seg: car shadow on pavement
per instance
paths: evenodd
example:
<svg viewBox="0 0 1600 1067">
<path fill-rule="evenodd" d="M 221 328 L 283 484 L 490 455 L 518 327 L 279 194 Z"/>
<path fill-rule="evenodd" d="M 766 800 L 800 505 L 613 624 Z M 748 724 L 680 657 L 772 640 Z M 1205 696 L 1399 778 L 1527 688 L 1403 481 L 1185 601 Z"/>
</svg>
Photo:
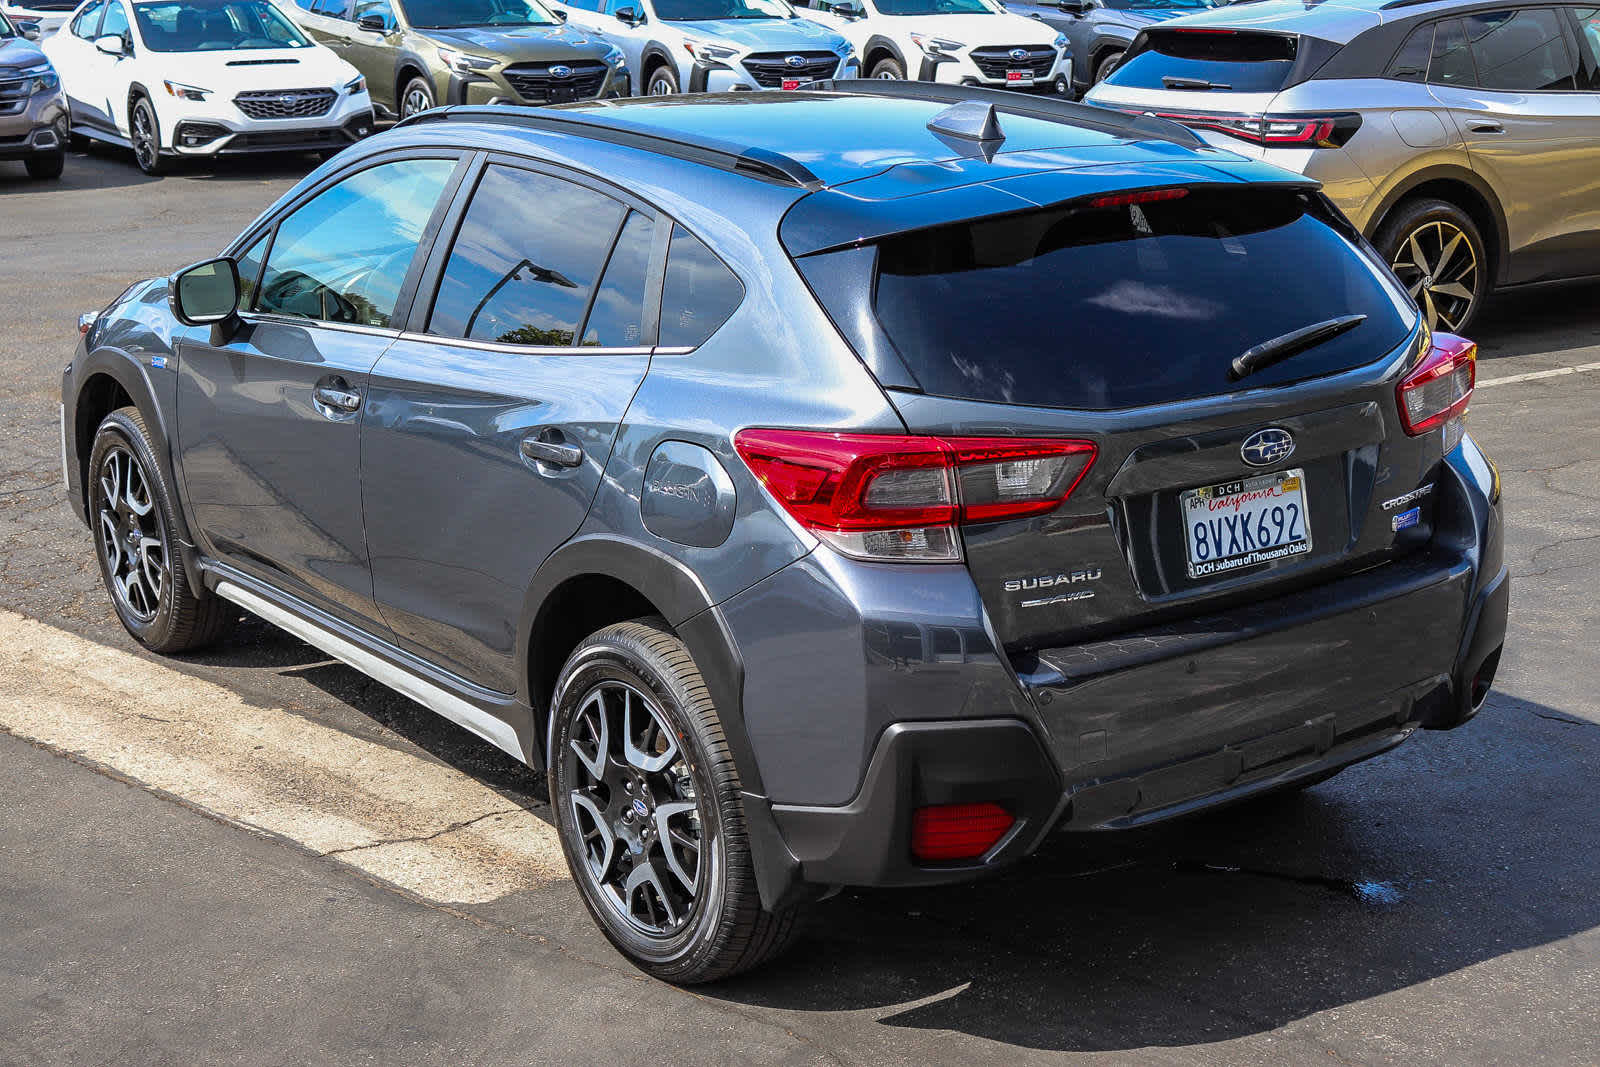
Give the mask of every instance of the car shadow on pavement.
<svg viewBox="0 0 1600 1067">
<path fill-rule="evenodd" d="M 1098 1051 L 1201 1045 L 1279 1029 L 1313 1014 L 1408 989 L 1496 957 L 1548 945 L 1600 925 L 1594 858 L 1579 841 L 1594 841 L 1599 824 L 1589 784 L 1600 765 L 1600 725 L 1497 694 L 1480 718 L 1454 734 L 1428 734 L 1307 792 L 1276 797 L 1142 831 L 1055 838 L 1042 852 L 1009 873 L 965 886 L 910 892 L 847 892 L 816 907 L 809 937 L 790 954 L 751 976 L 701 990 L 703 995 L 751 1005 L 802 1011 L 870 1011 L 886 1026 L 955 1031 L 1031 1049 Z"/>
<path fill-rule="evenodd" d="M 137 187 L 167 180 L 193 180 L 213 182 L 254 182 L 298 179 L 311 172 L 319 162 L 317 157 L 305 154 L 226 157 L 214 159 L 183 159 L 167 161 L 166 169 L 161 176 L 148 176 L 138 169 L 130 150 L 102 144 L 91 144 L 85 150 L 69 152 L 62 178 L 40 182 L 29 177 L 22 163 L 0 162 L 0 196 L 10 193 L 41 193 Z"/>
<path fill-rule="evenodd" d="M 1593 310 L 1600 304 L 1600 279 L 1543 284 L 1502 291 L 1491 297 L 1476 324 L 1467 333 L 1479 344 L 1481 361 L 1486 362 L 1502 358 L 1600 345 L 1600 319 Z"/>
</svg>

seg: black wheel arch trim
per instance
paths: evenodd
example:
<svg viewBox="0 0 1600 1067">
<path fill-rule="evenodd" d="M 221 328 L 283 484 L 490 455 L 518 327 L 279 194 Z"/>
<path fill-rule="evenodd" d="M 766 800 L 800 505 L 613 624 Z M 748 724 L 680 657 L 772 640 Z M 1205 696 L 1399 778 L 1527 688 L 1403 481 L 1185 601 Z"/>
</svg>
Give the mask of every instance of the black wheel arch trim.
<svg viewBox="0 0 1600 1067">
<path fill-rule="evenodd" d="M 1512 256 L 1503 205 L 1491 186 L 1477 174 L 1463 167 L 1450 164 L 1438 164 L 1418 171 L 1408 176 L 1382 197 L 1364 229 L 1364 236 L 1375 244 L 1375 236 L 1395 207 L 1422 185 L 1439 180 L 1453 181 L 1468 187 L 1483 199 L 1493 217 L 1494 233 L 1482 235 L 1493 240 L 1493 247 L 1487 249 L 1495 265 L 1492 274 L 1497 285 L 1504 284 L 1509 275 Z M 1466 210 L 1466 205 L 1457 205 Z"/>
<path fill-rule="evenodd" d="M 876 52 L 883 51 L 889 52 L 901 66 L 902 71 L 909 71 L 909 66 L 904 54 L 891 39 L 880 35 L 874 35 L 869 38 L 861 52 L 862 69 L 867 77 L 871 77 L 871 65 L 869 61 Z"/>
</svg>

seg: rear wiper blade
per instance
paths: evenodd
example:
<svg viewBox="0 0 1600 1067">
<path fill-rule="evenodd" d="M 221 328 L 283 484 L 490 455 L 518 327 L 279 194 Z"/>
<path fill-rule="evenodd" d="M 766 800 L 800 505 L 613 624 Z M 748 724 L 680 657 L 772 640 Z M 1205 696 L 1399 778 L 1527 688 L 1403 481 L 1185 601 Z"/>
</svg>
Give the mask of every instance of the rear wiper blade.
<svg viewBox="0 0 1600 1067">
<path fill-rule="evenodd" d="M 1231 84 L 1212 82 L 1204 79 L 1190 78 L 1175 76 L 1161 76 L 1164 87 L 1169 89 L 1206 91 L 1211 90 L 1227 91 L 1232 89 Z"/>
<path fill-rule="evenodd" d="M 1235 381 L 1323 343 L 1358 326 L 1366 320 L 1366 314 L 1355 314 L 1331 319 L 1290 332 L 1253 346 L 1232 360 L 1228 378 Z"/>
</svg>

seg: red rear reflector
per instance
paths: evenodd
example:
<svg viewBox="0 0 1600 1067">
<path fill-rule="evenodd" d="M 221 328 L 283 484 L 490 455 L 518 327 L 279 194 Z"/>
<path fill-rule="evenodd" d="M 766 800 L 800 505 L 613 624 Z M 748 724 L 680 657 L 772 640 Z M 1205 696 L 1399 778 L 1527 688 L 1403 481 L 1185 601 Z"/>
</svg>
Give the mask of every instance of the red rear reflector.
<svg viewBox="0 0 1600 1067">
<path fill-rule="evenodd" d="M 1477 351 L 1475 343 L 1451 334 L 1434 333 L 1430 348 L 1423 358 L 1396 386 L 1398 409 L 1406 434 L 1418 436 L 1463 414 L 1468 407 L 1475 385 L 1475 366 Z"/>
<path fill-rule="evenodd" d="M 848 556 L 878 560 L 957 561 L 960 557 L 956 524 L 1028 517 L 1052 511 L 1074 491 L 1096 456 L 1093 443 L 1079 440 L 1006 438 L 940 438 L 924 436 L 849 434 L 798 430 L 746 429 L 735 435 L 735 448 L 754 474 L 798 522 Z"/>
<path fill-rule="evenodd" d="M 1168 188 L 1107 195 L 1096 197 L 1090 201 L 1090 207 L 1103 208 L 1125 206 L 1145 203 L 1176 200 L 1187 196 L 1188 192 L 1187 188 Z"/>
<path fill-rule="evenodd" d="M 988 852 L 1010 829 L 1015 821 L 1014 817 L 997 803 L 976 803 L 929 806 L 916 809 L 913 815 L 911 850 L 915 859 L 925 861 L 946 861 L 978 858 Z"/>
</svg>

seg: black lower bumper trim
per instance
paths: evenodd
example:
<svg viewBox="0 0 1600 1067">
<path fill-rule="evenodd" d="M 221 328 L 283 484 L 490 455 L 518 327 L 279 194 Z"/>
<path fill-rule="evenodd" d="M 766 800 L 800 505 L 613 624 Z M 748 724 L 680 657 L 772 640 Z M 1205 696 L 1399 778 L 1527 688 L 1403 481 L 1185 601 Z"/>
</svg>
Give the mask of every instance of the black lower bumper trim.
<svg viewBox="0 0 1600 1067">
<path fill-rule="evenodd" d="M 907 886 L 964 880 L 1027 854 L 1048 829 L 1062 795 L 1060 779 L 1029 725 L 1015 718 L 953 722 L 895 723 L 880 737 L 859 793 L 850 804 L 837 807 L 772 806 L 773 815 L 792 855 L 799 861 L 805 881 L 833 885 Z M 980 861 L 923 866 L 913 862 L 910 846 L 912 812 L 923 805 L 983 802 L 1000 803 L 1018 820 L 1010 832 Z"/>
</svg>

